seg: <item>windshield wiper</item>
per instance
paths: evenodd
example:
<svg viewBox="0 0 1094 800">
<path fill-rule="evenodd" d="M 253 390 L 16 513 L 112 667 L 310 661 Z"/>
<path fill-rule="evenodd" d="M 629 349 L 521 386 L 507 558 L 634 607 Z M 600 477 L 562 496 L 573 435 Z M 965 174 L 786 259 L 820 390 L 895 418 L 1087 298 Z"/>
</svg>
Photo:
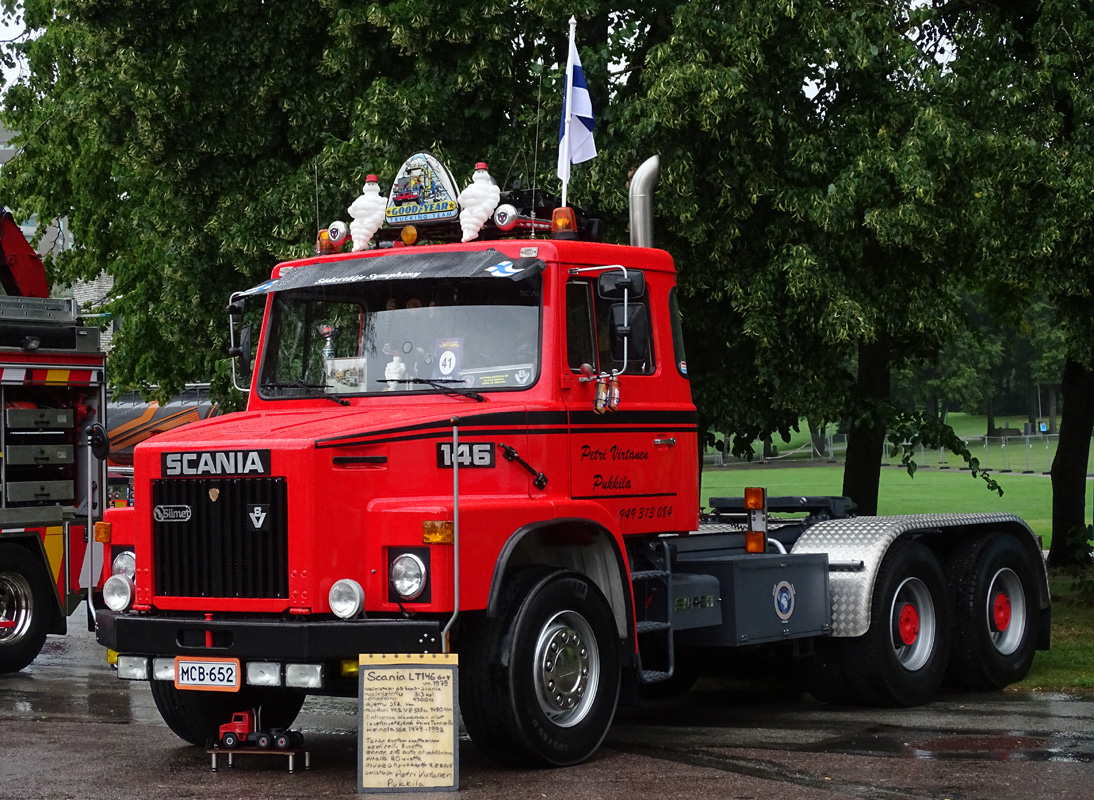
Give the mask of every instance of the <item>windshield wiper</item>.
<svg viewBox="0 0 1094 800">
<path fill-rule="evenodd" d="M 323 384 L 311 384 L 300 381 L 282 383 L 266 383 L 262 386 L 269 388 L 288 388 L 301 389 L 305 390 L 303 396 L 311 398 L 324 399 L 330 400 L 344 406 L 349 406 L 350 402 L 343 398 L 333 395 L 328 394 L 323 390 L 327 387 Z"/>
<path fill-rule="evenodd" d="M 448 396 L 458 396 L 471 398 L 479 402 L 485 402 L 486 398 L 481 394 L 473 390 L 456 388 L 453 384 L 464 384 L 464 379 L 449 379 L 437 378 L 402 378 L 398 382 L 420 385 L 428 385 L 441 391 Z M 378 381 L 386 383 L 388 381 Z"/>
</svg>

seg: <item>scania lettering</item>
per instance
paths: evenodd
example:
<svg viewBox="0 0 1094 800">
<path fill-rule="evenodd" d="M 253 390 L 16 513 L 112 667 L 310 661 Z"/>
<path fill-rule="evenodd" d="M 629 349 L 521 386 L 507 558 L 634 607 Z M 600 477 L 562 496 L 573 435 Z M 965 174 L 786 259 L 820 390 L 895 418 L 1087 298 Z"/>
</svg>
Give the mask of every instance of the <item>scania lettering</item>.
<svg viewBox="0 0 1094 800">
<path fill-rule="evenodd" d="M 117 654 L 119 677 L 146 680 L 163 719 L 182 739 L 202 745 L 240 710 L 259 708 L 268 724 L 288 728 L 307 694 L 356 696 L 359 654 L 458 653 L 460 708 L 469 735 L 489 758 L 516 764 L 569 765 L 588 759 L 605 739 L 618 704 L 685 690 L 700 673 L 764 656 L 823 701 L 888 706 L 927 703 L 943 683 L 995 690 L 1021 679 L 1049 638 L 1049 595 L 1038 541 L 1021 519 L 1005 513 L 859 517 L 847 498 L 771 497 L 752 489 L 742 498 L 710 498 L 700 515 L 697 414 L 689 389 L 673 258 L 652 244 L 650 201 L 659 166 L 651 158 L 632 176 L 631 244 L 603 244 L 598 221 L 573 208 L 552 209 L 543 192 L 483 190 L 489 208 L 412 228 L 372 220 L 364 211 L 382 200 L 375 175 L 352 207 L 352 251 L 341 222 L 321 232 L 317 255 L 275 266 L 271 278 L 230 298 L 229 322 L 237 368 L 249 376 L 247 409 L 169 431 L 136 447 L 134 507 L 108 511 L 113 548 L 131 548 L 139 568 L 131 588 L 118 578 L 111 606 L 98 612 L 98 641 Z M 231 658 L 241 662 L 238 693 L 176 682 L 174 659 Z M 429 167 L 430 202 L 443 204 L 447 170 L 420 152 L 392 185 L 408 208 Z M 242 324 L 258 304 L 263 312 L 253 370 Z M 181 506 L 193 511 L 183 523 L 163 514 Z"/>
<path fill-rule="evenodd" d="M 218 451 L 210 452 L 163 453 L 163 475 L 175 477 L 182 475 L 192 476 L 209 475 L 260 475 L 269 474 L 269 451 Z"/>
</svg>

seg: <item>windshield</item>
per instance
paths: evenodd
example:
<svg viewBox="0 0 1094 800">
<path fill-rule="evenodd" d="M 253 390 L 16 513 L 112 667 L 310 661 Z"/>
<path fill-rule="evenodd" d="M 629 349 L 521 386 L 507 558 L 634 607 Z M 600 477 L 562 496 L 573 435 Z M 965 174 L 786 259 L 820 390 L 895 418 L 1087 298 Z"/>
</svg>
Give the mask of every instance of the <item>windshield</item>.
<svg viewBox="0 0 1094 800">
<path fill-rule="evenodd" d="M 377 280 L 327 287 L 276 292 L 260 370 L 258 392 L 264 399 L 397 393 L 455 393 L 521 389 L 533 383 L 538 377 L 541 277 L 537 275 L 519 281 L 491 278 L 470 278 L 422 281 Z"/>
</svg>

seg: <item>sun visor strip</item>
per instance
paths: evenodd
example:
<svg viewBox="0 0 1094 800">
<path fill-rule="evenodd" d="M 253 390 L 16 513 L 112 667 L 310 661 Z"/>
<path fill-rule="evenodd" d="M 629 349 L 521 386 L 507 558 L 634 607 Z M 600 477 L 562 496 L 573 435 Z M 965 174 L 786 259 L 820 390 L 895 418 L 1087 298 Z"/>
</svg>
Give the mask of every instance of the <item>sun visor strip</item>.
<svg viewBox="0 0 1094 800">
<path fill-rule="evenodd" d="M 334 286 L 374 281 L 467 278 L 507 278 L 520 281 L 545 270 L 545 264 L 540 258 L 524 258 L 510 259 L 497 250 L 447 253 L 385 253 L 297 267 L 284 271 L 280 278 L 267 281 L 233 296 L 240 297 L 304 288 Z"/>
</svg>

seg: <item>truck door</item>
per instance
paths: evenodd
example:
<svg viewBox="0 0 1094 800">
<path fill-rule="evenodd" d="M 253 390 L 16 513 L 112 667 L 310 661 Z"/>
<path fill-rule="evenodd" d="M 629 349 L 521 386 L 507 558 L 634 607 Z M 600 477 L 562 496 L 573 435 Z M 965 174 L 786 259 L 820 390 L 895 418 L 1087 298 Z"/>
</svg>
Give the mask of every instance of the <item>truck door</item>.
<svg viewBox="0 0 1094 800">
<path fill-rule="evenodd" d="M 641 307 L 636 313 L 645 320 L 646 358 L 624 364 L 621 353 L 613 353 L 609 331 L 612 307 L 621 301 L 599 296 L 595 277 L 577 276 L 566 284 L 567 324 L 567 364 L 571 389 L 565 393 L 569 426 L 571 494 L 574 499 L 594 500 L 603 504 L 625 535 L 678 529 L 675 519 L 679 517 L 677 483 L 678 451 L 674 429 L 680 425 L 680 415 L 672 402 L 659 394 L 658 355 L 654 350 L 648 298 L 629 301 Z M 582 381 L 583 373 L 610 374 L 615 370 L 622 371 L 619 381 L 620 402 L 616 411 L 595 412 L 596 379 Z"/>
</svg>

